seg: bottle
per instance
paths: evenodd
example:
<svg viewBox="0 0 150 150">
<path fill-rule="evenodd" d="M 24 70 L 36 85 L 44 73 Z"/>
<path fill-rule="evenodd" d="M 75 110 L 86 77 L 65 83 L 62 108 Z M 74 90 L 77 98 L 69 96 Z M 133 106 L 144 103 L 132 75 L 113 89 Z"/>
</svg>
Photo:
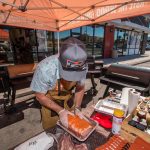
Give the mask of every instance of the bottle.
<svg viewBox="0 0 150 150">
<path fill-rule="evenodd" d="M 122 122 L 124 117 L 124 113 L 126 113 L 122 110 L 118 109 L 114 109 L 113 118 L 112 129 L 112 133 L 115 134 L 119 134 L 120 132 Z"/>
</svg>

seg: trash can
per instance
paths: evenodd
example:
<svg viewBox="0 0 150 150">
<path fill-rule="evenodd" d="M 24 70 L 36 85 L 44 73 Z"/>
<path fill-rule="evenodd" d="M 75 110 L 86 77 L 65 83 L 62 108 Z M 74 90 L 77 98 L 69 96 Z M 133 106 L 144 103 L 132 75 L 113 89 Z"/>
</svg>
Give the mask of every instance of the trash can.
<svg viewBox="0 0 150 150">
<path fill-rule="evenodd" d="M 118 51 L 116 50 L 112 50 L 112 58 L 118 58 Z"/>
</svg>

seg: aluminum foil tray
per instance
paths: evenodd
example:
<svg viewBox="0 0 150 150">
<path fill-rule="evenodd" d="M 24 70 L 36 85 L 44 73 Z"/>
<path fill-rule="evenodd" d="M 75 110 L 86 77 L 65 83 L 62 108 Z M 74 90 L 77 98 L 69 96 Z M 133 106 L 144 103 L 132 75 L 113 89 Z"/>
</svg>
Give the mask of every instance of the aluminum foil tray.
<svg viewBox="0 0 150 150">
<path fill-rule="evenodd" d="M 95 111 L 103 113 L 110 115 L 113 115 L 114 111 L 115 108 L 120 109 L 124 111 L 125 111 L 125 116 L 126 116 L 128 108 L 127 105 L 122 104 L 112 101 L 108 99 L 104 100 L 102 100 L 98 101 L 94 108 L 95 110 Z"/>
<path fill-rule="evenodd" d="M 91 134 L 96 128 L 98 125 L 98 123 L 91 119 L 87 117 L 86 117 L 89 122 L 90 122 L 93 127 L 89 133 L 84 137 L 80 137 L 78 136 L 74 133 L 65 127 L 61 124 L 60 120 L 57 121 L 57 125 L 59 126 L 67 132 L 78 140 L 81 141 L 85 141 Z"/>
</svg>

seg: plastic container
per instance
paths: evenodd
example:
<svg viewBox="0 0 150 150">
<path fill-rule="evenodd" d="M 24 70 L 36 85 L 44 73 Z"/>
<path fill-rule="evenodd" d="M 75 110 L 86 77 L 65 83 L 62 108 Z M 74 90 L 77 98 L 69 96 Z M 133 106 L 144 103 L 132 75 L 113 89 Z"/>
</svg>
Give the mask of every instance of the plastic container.
<svg viewBox="0 0 150 150">
<path fill-rule="evenodd" d="M 120 134 L 121 127 L 122 121 L 123 123 L 124 113 L 126 113 L 122 110 L 118 109 L 114 109 L 113 119 L 112 128 L 112 133 L 115 134 Z"/>
<path fill-rule="evenodd" d="M 95 106 L 95 108 L 94 106 L 95 111 L 106 114 L 113 116 L 114 112 L 114 109 L 119 109 L 124 111 L 125 112 L 124 116 L 126 116 L 128 108 L 127 105 L 122 104 L 115 102 L 110 99 L 107 99 L 103 100 L 99 100 Z"/>
</svg>

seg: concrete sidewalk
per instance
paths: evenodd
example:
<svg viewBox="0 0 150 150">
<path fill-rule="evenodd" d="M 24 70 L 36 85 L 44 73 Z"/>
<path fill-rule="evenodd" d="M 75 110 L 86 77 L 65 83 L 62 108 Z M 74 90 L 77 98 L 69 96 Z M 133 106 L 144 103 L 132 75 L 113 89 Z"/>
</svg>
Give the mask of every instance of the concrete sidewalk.
<svg viewBox="0 0 150 150">
<path fill-rule="evenodd" d="M 104 66 L 108 66 L 113 63 L 126 64 L 131 65 L 135 65 L 150 61 L 150 50 L 148 51 L 146 51 L 145 54 L 141 55 L 137 54 L 139 55 L 122 56 L 121 56 L 117 58 L 113 59 L 115 58 L 110 58 L 102 59 L 104 63 Z"/>
</svg>

